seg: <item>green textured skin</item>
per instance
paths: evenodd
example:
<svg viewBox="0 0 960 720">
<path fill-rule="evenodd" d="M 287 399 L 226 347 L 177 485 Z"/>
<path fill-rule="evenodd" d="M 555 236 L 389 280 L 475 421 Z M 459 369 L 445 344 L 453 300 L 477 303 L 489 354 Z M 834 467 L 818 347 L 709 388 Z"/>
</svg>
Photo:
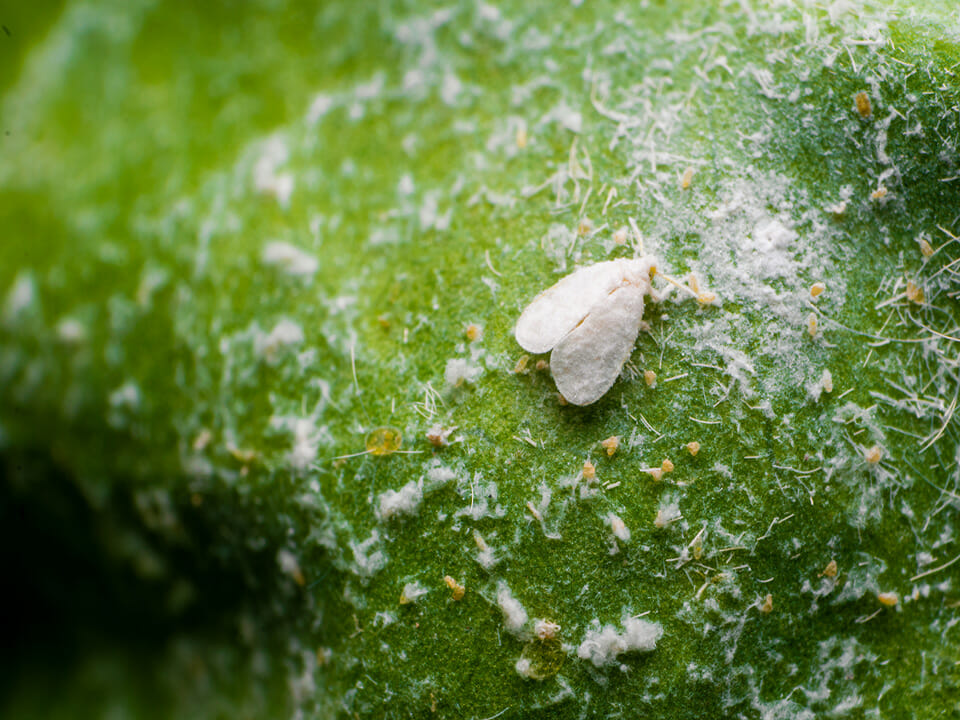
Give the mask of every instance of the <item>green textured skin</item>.
<svg viewBox="0 0 960 720">
<path fill-rule="evenodd" d="M 837 717 L 948 718 L 960 716 L 960 563 L 911 581 L 957 556 L 958 473 L 956 260 L 960 230 L 958 31 L 949 4 L 829 13 L 813 5 L 656 3 L 502 4 L 496 14 L 465 2 L 429 28 L 435 7 L 419 3 L 334 3 L 319 9 L 263 1 L 244 5 L 75 2 L 0 18 L 3 160 L 0 172 L 0 298 L 28 277 L 37 299 L 19 310 L 0 306 L 0 421 L 5 559 L 29 623 L 4 656 L 4 716 L 311 717 Z M 560 405 L 548 371 L 513 372 L 522 354 L 511 331 L 524 305 L 576 266 L 634 253 L 606 241 L 632 217 L 665 270 L 682 279 L 692 267 L 723 305 L 650 304 L 630 367 L 603 399 L 586 409 Z M 791 286 L 794 278 L 721 277 L 699 259 L 723 225 L 710 217 L 738 182 L 757 211 L 792 219 L 800 240 L 825 267 L 802 267 L 797 288 L 825 281 L 819 335 L 810 339 L 802 322 L 780 327 L 750 288 Z M 557 621 L 567 654 L 558 674 L 541 681 L 520 677 L 513 666 L 539 642 L 509 634 L 495 599 L 502 580 L 533 618 Z M 664 629 L 656 649 L 596 669 L 575 652 L 594 619 L 620 628 L 624 615 L 646 613 Z M 378 520 L 378 497 L 422 477 L 433 461 L 451 468 L 460 479 L 426 495 L 414 517 Z M 255 163 L 271 135 L 284 139 L 295 184 L 288 207 L 254 185 Z M 722 354 L 695 344 L 698 327 L 729 322 L 725 343 L 752 361 L 749 387 L 734 385 Z M 278 239 L 314 254 L 320 269 L 307 281 L 264 266 L 260 253 Z M 318 431 L 317 456 L 306 470 L 291 468 L 292 435 L 274 417 L 309 418 Z M 300 324 L 305 341 L 268 362 L 253 345 L 283 317 Z M 408 454 L 360 455 L 370 428 L 400 428 Z M 445 385 L 446 362 L 479 351 L 482 374 L 462 388 Z M 588 458 L 602 482 L 595 498 L 577 501 L 561 481 L 575 476 Z M 550 188 L 524 196 L 570 161 L 572 151 L 587 177 L 568 181 L 560 204 Z M 455 517 L 495 480 L 503 518 Z M 386 564 L 364 573 L 351 547 L 377 531 Z M 807 590 L 832 558 L 840 568 L 837 587 L 816 601 Z M 579 133 L 542 118 L 562 101 L 583 117 Z M 705 525 L 703 564 L 671 562 Z M 653 520 L 665 498 L 677 499 L 684 519 L 659 530 Z M 622 517 L 633 539 L 611 556 L 610 512 Z M 928 303 L 884 302 L 904 292 L 897 278 L 921 284 Z M 617 122 L 599 113 L 599 104 L 640 119 L 614 144 Z M 830 368 L 835 389 L 814 402 L 804 385 Z M 477 563 L 476 529 L 501 558 L 491 570 Z M 555 223 L 571 231 L 568 251 L 551 254 L 547 240 Z M 448 447 L 433 448 L 424 435 L 434 422 L 454 430 Z M 80 321 L 86 337 L 67 343 L 56 327 L 64 317 Z M 305 118 L 318 91 L 331 97 L 332 108 L 313 124 Z M 551 540 L 525 506 L 540 504 L 542 483 L 553 492 L 543 515 Z M 867 467 L 861 452 L 876 441 L 885 448 L 881 471 Z M 398 603 L 404 584 L 416 581 L 430 591 L 414 604 Z M 437 228 L 423 202 L 431 191 L 451 223 Z M 447 103 L 441 94 L 445 67 L 465 84 Z M 631 160 L 648 130 L 661 158 Z M 677 468 L 658 484 L 645 471 L 668 456 Z M 866 421 L 836 419 L 850 402 L 873 411 Z M 873 99 L 872 117 L 859 118 L 852 98 L 863 90 Z M 846 185 L 853 193 L 842 218 L 826 212 Z M 611 227 L 594 235 L 574 233 L 584 217 Z M 520 149 L 509 117 L 525 119 L 529 141 Z M 450 600 L 445 574 L 467 587 L 462 601 Z M 615 434 L 625 441 L 609 459 L 598 442 Z M 890 200 L 870 200 L 886 168 Z M 905 394 L 891 385 L 918 390 L 908 409 L 891 403 Z M 916 239 L 923 233 L 937 253 L 925 261 Z M 880 606 L 877 592 L 897 592 L 897 608 Z M 636 371 L 649 368 L 661 379 L 651 390 Z M 125 405 L 116 391 L 136 386 L 139 399 Z M 482 325 L 482 339 L 467 342 L 466 324 Z M 751 67 L 771 71 L 767 95 Z M 688 191 L 679 179 L 689 165 L 698 167 Z M 414 179 L 410 195 L 397 190 L 406 172 Z M 897 109 L 878 150 L 878 128 Z M 695 459 L 683 447 L 692 439 L 703 445 Z M 425 71 L 422 94 L 408 72 Z M 757 610 L 769 592 L 774 611 Z"/>
</svg>

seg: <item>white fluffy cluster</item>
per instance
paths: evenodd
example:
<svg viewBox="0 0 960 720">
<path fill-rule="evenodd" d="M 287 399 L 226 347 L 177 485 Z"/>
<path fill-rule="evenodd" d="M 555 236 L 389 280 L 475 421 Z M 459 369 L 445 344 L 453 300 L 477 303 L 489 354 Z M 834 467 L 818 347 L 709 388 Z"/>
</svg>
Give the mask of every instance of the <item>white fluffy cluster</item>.
<svg viewBox="0 0 960 720">
<path fill-rule="evenodd" d="M 654 650 L 657 642 L 664 632 L 658 623 L 654 623 L 638 618 L 628 618 L 623 622 L 624 628 L 623 633 L 618 633 L 615 627 L 608 624 L 598 631 L 594 630 L 588 631 L 577 652 L 581 659 L 590 661 L 597 667 L 615 664 L 619 655 L 634 651 L 648 652 Z"/>
<path fill-rule="evenodd" d="M 497 602 L 504 616 L 504 625 L 509 632 L 517 634 L 522 630 L 528 619 L 527 613 L 521 604 L 512 594 L 506 583 L 500 582 L 498 585 Z"/>
<path fill-rule="evenodd" d="M 264 247 L 261 258 L 264 264 L 277 268 L 290 275 L 297 276 L 313 276 L 320 267 L 317 258 L 289 243 L 280 241 L 274 241 L 269 243 Z"/>
<path fill-rule="evenodd" d="M 423 499 L 423 490 L 421 482 L 410 481 L 398 491 L 388 490 L 379 496 L 379 505 L 377 511 L 378 520 L 385 521 L 397 516 L 406 515 L 411 516 L 416 514 Z"/>
</svg>

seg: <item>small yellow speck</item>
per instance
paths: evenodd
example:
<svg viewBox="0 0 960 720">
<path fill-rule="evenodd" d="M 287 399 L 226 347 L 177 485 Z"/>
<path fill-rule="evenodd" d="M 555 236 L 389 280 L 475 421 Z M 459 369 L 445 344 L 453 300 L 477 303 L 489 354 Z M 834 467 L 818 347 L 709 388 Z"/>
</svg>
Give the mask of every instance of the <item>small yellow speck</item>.
<svg viewBox="0 0 960 720">
<path fill-rule="evenodd" d="M 588 460 L 583 463 L 582 474 L 584 479 L 588 480 L 592 480 L 596 478 L 596 471 L 595 467 L 592 462 Z"/>
<path fill-rule="evenodd" d="M 543 359 L 539 359 L 536 363 L 535 368 L 538 371 L 543 371 L 549 368 L 549 362 Z"/>
<path fill-rule="evenodd" d="M 807 332 L 811 337 L 815 337 L 817 333 L 818 326 L 818 322 L 817 317 L 815 313 L 809 313 L 807 320 Z"/>
<path fill-rule="evenodd" d="M 700 450 L 701 446 L 699 442 L 695 441 L 690 441 L 686 446 L 691 456 L 696 456 Z"/>
<path fill-rule="evenodd" d="M 822 294 L 827 286 L 822 282 L 815 282 L 810 288 L 810 293 L 811 297 L 815 298 Z"/>
<path fill-rule="evenodd" d="M 658 482 L 662 480 L 663 470 L 660 468 L 651 468 L 645 471 L 650 474 L 653 479 Z"/>
<path fill-rule="evenodd" d="M 514 373 L 520 374 L 528 372 L 528 364 L 530 360 L 530 356 L 525 354 L 520 357 L 515 365 L 514 369 Z"/>
<path fill-rule="evenodd" d="M 855 99 L 856 109 L 862 118 L 869 118 L 872 113 L 872 105 L 869 96 L 864 90 L 856 94 Z"/>
<path fill-rule="evenodd" d="M 656 386 L 657 379 L 657 375 L 655 371 L 651 370 L 646 370 L 643 374 L 644 379 L 648 387 L 652 388 Z"/>
<path fill-rule="evenodd" d="M 702 540 L 698 536 L 691 546 L 693 558 L 696 560 L 702 559 L 704 551 Z"/>
<path fill-rule="evenodd" d="M 906 288 L 906 296 L 908 300 L 916 304 L 921 305 L 924 303 L 924 293 L 922 288 L 918 286 L 912 281 L 908 281 Z"/>
<path fill-rule="evenodd" d="M 588 218 L 582 218 L 578 224 L 577 233 L 582 237 L 590 234 L 593 230 L 593 225 L 592 221 Z"/>
<path fill-rule="evenodd" d="M 690 188 L 694 174 L 694 167 L 688 167 L 683 174 L 681 181 L 681 189 L 686 190 Z"/>
<path fill-rule="evenodd" d="M 769 614 L 773 609 L 773 598 L 772 594 L 767 594 L 763 602 L 759 607 L 760 612 L 765 614 Z"/>
<path fill-rule="evenodd" d="M 614 242 L 618 245 L 625 245 L 627 241 L 628 236 L 628 232 L 626 228 L 620 228 L 613 233 L 613 238 Z"/>
<path fill-rule="evenodd" d="M 875 190 L 870 195 L 871 199 L 876 200 L 880 200 L 886 197 L 888 190 L 885 186 L 881 185 Z"/>
<path fill-rule="evenodd" d="M 473 342 L 482 338 L 482 327 L 473 323 L 466 325 L 465 334 L 469 342 Z"/>
<path fill-rule="evenodd" d="M 620 444 L 620 436 L 612 436 L 600 442 L 601 447 L 605 449 L 608 456 L 613 456 Z"/>
<path fill-rule="evenodd" d="M 365 443 L 366 450 L 371 454 L 377 456 L 383 456 L 391 454 L 400 449 L 402 442 L 402 434 L 398 429 L 390 427 L 381 427 L 373 430 L 366 436 Z"/>
<path fill-rule="evenodd" d="M 838 572 L 838 568 L 836 560 L 832 559 L 820 574 L 820 576 L 829 578 L 833 578 L 837 576 Z"/>
<path fill-rule="evenodd" d="M 882 592 L 878 594 L 878 601 L 883 605 L 887 607 L 893 607 L 897 605 L 899 601 L 898 595 L 893 592 Z"/>
<path fill-rule="evenodd" d="M 230 446 L 228 449 L 231 455 L 240 462 L 246 464 L 252 463 L 257 457 L 257 452 L 254 450 L 238 448 L 234 446 Z"/>
<path fill-rule="evenodd" d="M 212 439 L 212 433 L 207 429 L 203 429 L 198 435 L 194 441 L 193 445 L 193 449 L 198 452 L 202 451 L 205 449 Z"/>
<path fill-rule="evenodd" d="M 456 581 L 453 577 L 446 575 L 443 579 L 452 592 L 451 596 L 454 601 L 459 601 L 464 597 L 465 591 L 465 587 Z"/>
<path fill-rule="evenodd" d="M 881 460 L 883 456 L 883 451 L 877 444 L 864 451 L 864 460 L 870 465 L 877 465 Z"/>
<path fill-rule="evenodd" d="M 528 143 L 528 134 L 526 124 L 524 123 L 518 126 L 516 131 L 515 138 L 516 146 L 520 149 L 524 149 Z"/>
<path fill-rule="evenodd" d="M 920 238 L 919 243 L 920 249 L 923 257 L 928 258 L 932 256 L 934 252 L 934 250 L 928 241 L 924 238 Z"/>
<path fill-rule="evenodd" d="M 663 459 L 661 466 L 662 473 L 671 473 L 674 469 L 674 465 L 671 460 L 667 459 Z"/>
<path fill-rule="evenodd" d="M 482 536 L 478 531 L 474 530 L 473 534 L 473 538 L 479 550 L 483 552 L 489 550 L 489 547 L 485 540 Z"/>
<path fill-rule="evenodd" d="M 706 291 L 698 294 L 697 297 L 697 302 L 702 305 L 708 305 L 714 303 L 716 300 L 716 294 L 712 292 Z"/>
</svg>

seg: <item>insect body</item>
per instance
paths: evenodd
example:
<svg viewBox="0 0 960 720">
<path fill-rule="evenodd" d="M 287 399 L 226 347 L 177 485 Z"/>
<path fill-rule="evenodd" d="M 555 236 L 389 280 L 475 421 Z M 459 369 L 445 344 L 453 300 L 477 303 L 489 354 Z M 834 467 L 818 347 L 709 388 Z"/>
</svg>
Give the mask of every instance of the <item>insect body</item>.
<svg viewBox="0 0 960 720">
<path fill-rule="evenodd" d="M 606 261 L 580 268 L 537 296 L 524 310 L 516 325 L 515 338 L 527 352 L 542 353 L 552 350 L 550 366 L 559 391 L 568 402 L 581 406 L 591 404 L 603 396 L 612 386 L 632 351 L 638 335 L 643 313 L 645 296 L 656 297 L 651 281 L 656 271 L 655 262 L 649 255 L 637 258 Z"/>
</svg>

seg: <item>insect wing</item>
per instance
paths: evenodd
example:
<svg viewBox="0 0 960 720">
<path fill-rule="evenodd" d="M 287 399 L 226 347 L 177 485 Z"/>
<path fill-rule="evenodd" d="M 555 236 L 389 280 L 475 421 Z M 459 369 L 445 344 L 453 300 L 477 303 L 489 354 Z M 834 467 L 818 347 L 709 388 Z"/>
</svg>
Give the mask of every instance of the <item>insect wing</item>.
<svg viewBox="0 0 960 720">
<path fill-rule="evenodd" d="M 542 353 L 550 350 L 579 324 L 595 305 L 601 302 L 622 283 L 623 275 L 622 261 L 614 260 L 594 264 L 578 269 L 538 295 L 524 310 L 517 322 L 514 335 L 521 346 L 530 353 Z"/>
<path fill-rule="evenodd" d="M 644 306 L 644 290 L 634 285 L 625 285 L 614 291 L 592 308 L 580 324 L 559 341 L 551 354 L 551 368 L 558 390 L 569 403 L 582 406 L 593 403 L 605 394 L 615 382 L 624 364 L 632 353 L 638 334 Z"/>
</svg>

